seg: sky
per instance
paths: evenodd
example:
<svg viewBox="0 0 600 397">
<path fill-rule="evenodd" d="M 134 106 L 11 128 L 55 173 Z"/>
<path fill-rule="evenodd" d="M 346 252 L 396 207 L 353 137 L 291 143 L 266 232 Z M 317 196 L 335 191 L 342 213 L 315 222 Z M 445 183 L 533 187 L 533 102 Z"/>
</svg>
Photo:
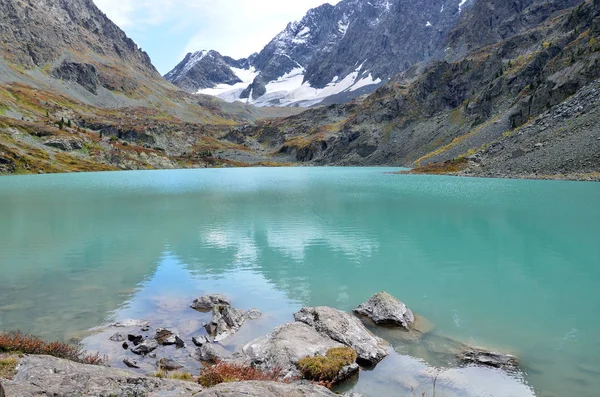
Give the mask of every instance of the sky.
<svg viewBox="0 0 600 397">
<path fill-rule="evenodd" d="M 160 73 L 164 75 L 180 62 L 187 53 L 205 49 L 218 51 L 223 54 L 236 58 L 242 58 L 259 51 L 290 22 L 301 19 L 308 10 L 326 2 L 335 4 L 340 0 L 147 0 L 94 0 L 95 4 L 144 50 L 148 53 Z"/>
</svg>

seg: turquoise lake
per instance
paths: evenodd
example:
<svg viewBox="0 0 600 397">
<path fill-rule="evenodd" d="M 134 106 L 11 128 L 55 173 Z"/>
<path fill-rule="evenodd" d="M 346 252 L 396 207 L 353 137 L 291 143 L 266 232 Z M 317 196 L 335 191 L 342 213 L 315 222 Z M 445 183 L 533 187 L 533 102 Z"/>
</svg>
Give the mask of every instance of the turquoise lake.
<svg viewBox="0 0 600 397">
<path fill-rule="evenodd" d="M 145 318 L 153 323 L 176 328 L 184 335 L 193 335 L 206 319 L 187 307 L 193 298 L 216 291 L 232 297 L 235 307 L 260 309 L 265 316 L 247 325 L 228 343 L 236 347 L 292 319 L 292 314 L 303 306 L 325 305 L 349 311 L 378 291 L 387 290 L 435 325 L 430 340 L 451 340 L 518 355 L 523 372 L 515 375 L 476 367 L 456 368 L 441 361 L 430 348 L 418 343 L 392 342 L 397 352 L 371 371 L 363 371 L 356 382 L 343 386 L 366 395 L 431 396 L 431 379 L 438 377 L 438 396 L 599 396 L 600 379 L 600 183 L 480 179 L 390 174 L 392 168 L 280 168 L 276 169 L 226 169 L 159 171 L 1 177 L 0 187 L 0 329 L 29 331 L 45 338 L 81 341 L 88 349 L 102 348 L 106 323 L 127 318 Z M 122 352 L 115 348 L 107 353 L 116 360 Z"/>
</svg>

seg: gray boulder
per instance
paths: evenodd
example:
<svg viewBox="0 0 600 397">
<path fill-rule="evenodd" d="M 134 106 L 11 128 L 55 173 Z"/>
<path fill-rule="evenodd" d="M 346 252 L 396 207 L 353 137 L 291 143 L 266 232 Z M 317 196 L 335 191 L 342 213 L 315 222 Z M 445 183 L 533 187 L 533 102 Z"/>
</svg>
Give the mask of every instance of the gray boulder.
<svg viewBox="0 0 600 397">
<path fill-rule="evenodd" d="M 315 308 L 304 308 L 294 314 L 295 320 L 306 324 L 314 328 L 317 332 L 345 345 L 354 349 L 358 355 L 358 363 L 365 365 L 374 365 L 378 363 L 389 354 L 389 344 L 382 339 L 375 336 L 368 330 L 365 327 L 359 319 L 347 313 L 328 307 L 317 307 Z"/>
<path fill-rule="evenodd" d="M 301 384 L 292 384 L 273 382 L 266 382 L 250 381 L 248 382 L 223 383 L 197 394 L 196 397 L 236 397 L 240 396 L 251 397 L 335 397 L 337 395 L 324 387 L 309 383 Z"/>
<path fill-rule="evenodd" d="M 498 368 L 508 370 L 518 368 L 518 362 L 516 357 L 511 355 L 478 349 L 474 348 L 475 349 L 469 349 L 457 355 L 458 360 L 464 364 L 473 364 Z"/>
<path fill-rule="evenodd" d="M 376 324 L 383 325 L 392 325 L 401 327 L 408 330 L 413 324 L 415 320 L 414 314 L 405 304 L 386 292 L 381 292 L 376 294 L 353 311 L 359 314 L 368 317 L 373 320 Z"/>
<path fill-rule="evenodd" d="M 210 323 L 206 324 L 205 328 L 209 335 L 213 337 L 215 342 L 221 341 L 237 332 L 246 320 L 246 313 L 242 310 L 233 308 L 230 306 L 218 306 L 213 308 L 213 317 Z"/>
<path fill-rule="evenodd" d="M 202 387 L 196 383 L 142 376 L 127 370 L 81 364 L 48 356 L 26 356 L 21 361 L 16 375 L 12 381 L 2 381 L 0 396 L 5 397 L 23 397 L 46 396 L 61 397 L 82 396 L 89 397 L 106 396 L 123 397 L 136 396 L 159 397 L 188 397 L 202 391 Z"/>
<path fill-rule="evenodd" d="M 281 370 L 281 376 L 285 378 L 300 377 L 302 373 L 296 368 L 299 360 L 308 356 L 325 355 L 329 349 L 343 347 L 345 346 L 316 331 L 313 327 L 301 322 L 283 324 L 270 333 L 247 344 L 243 348 L 243 352 L 252 365 L 263 370 Z"/>
<path fill-rule="evenodd" d="M 219 294 L 209 295 L 203 296 L 194 300 L 190 307 L 198 311 L 204 312 L 208 312 L 219 306 L 231 306 L 231 301 L 223 295 Z"/>
</svg>

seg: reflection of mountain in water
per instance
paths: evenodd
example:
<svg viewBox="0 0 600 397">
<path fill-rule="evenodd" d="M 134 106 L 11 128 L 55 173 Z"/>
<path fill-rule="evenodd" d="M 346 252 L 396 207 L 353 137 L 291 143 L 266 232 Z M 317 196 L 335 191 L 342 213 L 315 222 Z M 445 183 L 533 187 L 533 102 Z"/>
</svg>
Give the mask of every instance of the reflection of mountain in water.
<svg viewBox="0 0 600 397">
<path fill-rule="evenodd" d="M 290 306 L 327 305 L 348 310 L 378 290 L 386 290 L 404 300 L 412 309 L 434 321 L 440 334 L 512 352 L 532 363 L 543 363 L 529 375 L 533 383 L 550 385 L 549 390 L 585 390 L 566 381 L 583 377 L 576 365 L 596 361 L 590 352 L 598 351 L 596 307 L 599 303 L 596 285 L 600 257 L 594 233 L 600 214 L 590 198 L 590 185 L 578 184 L 403 177 L 362 170 L 233 170 L 53 176 L 33 179 L 37 184 L 9 185 L 20 178 L 0 181 L 0 255 L 3 261 L 0 282 L 0 328 L 21 328 L 49 337 L 69 337 L 71 333 L 101 324 L 109 313 L 136 312 L 123 309 L 161 294 L 165 285 L 184 290 L 182 301 L 196 292 L 233 292 L 246 308 L 255 305 L 267 311 L 285 308 L 284 319 L 291 319 Z M 191 280 L 189 284 L 173 283 L 167 279 L 175 267 Z M 557 351 L 556 341 L 576 329 L 576 338 L 565 341 Z M 555 323 L 556 313 L 576 313 Z M 165 252 L 173 259 L 172 268 L 165 267 Z M 562 290 L 576 284 L 577 289 Z"/>
</svg>

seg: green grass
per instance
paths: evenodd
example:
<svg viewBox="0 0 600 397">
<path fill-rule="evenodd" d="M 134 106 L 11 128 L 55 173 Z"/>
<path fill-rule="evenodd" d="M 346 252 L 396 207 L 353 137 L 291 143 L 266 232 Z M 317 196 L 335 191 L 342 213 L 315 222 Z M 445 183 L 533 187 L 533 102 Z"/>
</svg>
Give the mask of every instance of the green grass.
<svg viewBox="0 0 600 397">
<path fill-rule="evenodd" d="M 305 357 L 298 362 L 298 367 L 306 379 L 321 382 L 329 382 L 335 380 L 338 374 L 342 368 L 355 362 L 358 354 L 352 349 L 347 347 L 330 349 L 324 356 Z"/>
<path fill-rule="evenodd" d="M 15 356 L 0 356 L 0 379 L 11 379 L 16 373 L 16 368 L 19 362 L 18 358 Z"/>
</svg>

